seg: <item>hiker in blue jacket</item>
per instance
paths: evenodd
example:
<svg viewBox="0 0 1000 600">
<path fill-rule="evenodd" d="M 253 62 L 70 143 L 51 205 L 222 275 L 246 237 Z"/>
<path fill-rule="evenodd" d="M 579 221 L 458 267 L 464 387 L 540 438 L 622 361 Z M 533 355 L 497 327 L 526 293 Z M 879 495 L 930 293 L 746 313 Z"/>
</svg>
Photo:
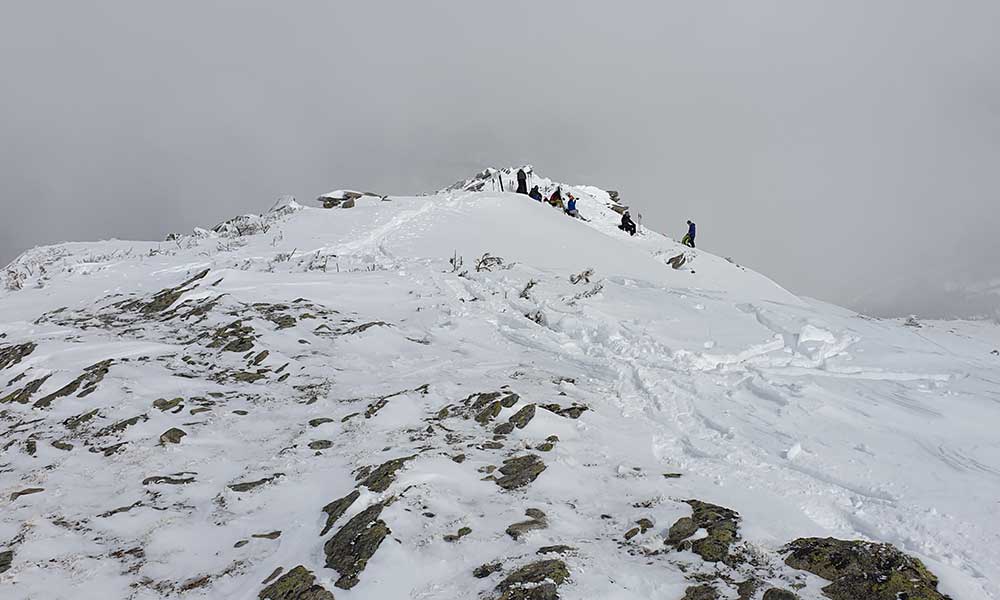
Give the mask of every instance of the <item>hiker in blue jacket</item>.
<svg viewBox="0 0 1000 600">
<path fill-rule="evenodd" d="M 577 199 L 570 193 L 569 200 L 567 206 L 565 210 L 566 214 L 573 217 L 578 217 L 579 215 L 576 205 Z"/>
<path fill-rule="evenodd" d="M 687 219 L 688 228 L 688 232 L 683 238 L 681 243 L 695 249 L 696 224 L 691 221 Z"/>
</svg>

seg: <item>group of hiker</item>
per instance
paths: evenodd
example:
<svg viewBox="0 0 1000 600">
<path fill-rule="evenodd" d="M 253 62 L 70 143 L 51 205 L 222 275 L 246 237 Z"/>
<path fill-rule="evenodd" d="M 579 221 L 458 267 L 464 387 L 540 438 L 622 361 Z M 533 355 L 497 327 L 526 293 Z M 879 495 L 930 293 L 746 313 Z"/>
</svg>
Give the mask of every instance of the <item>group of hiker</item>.
<svg viewBox="0 0 1000 600">
<path fill-rule="evenodd" d="M 629 211 L 625 210 L 622 214 L 620 225 L 617 228 L 628 233 L 632 236 L 636 235 L 637 228 L 636 224 L 632 219 Z M 696 224 L 687 219 L 688 230 L 680 243 L 694 249 L 695 247 Z"/>
<path fill-rule="evenodd" d="M 557 187 L 547 200 L 546 200 L 536 184 L 529 192 L 527 185 L 527 174 L 522 168 L 517 171 L 517 184 L 516 193 L 525 194 L 537 201 L 541 202 L 545 201 L 552 206 L 563 210 L 567 215 L 577 218 L 582 218 L 577 208 L 577 200 L 572 194 L 567 192 L 567 200 L 564 204 L 561 187 Z M 636 235 L 637 227 L 627 209 L 622 214 L 621 221 L 618 228 L 632 236 Z M 688 230 L 680 243 L 695 249 L 696 224 L 691 220 L 687 220 Z"/>
<path fill-rule="evenodd" d="M 567 193 L 567 198 L 564 204 L 561 187 L 557 187 L 550 197 L 546 200 L 537 185 L 533 186 L 529 192 L 527 189 L 527 174 L 523 169 L 519 169 L 517 173 L 517 184 L 516 193 L 526 194 L 533 199 L 540 202 L 544 201 L 551 205 L 564 211 L 567 215 L 577 218 L 582 218 L 577 208 L 577 200 L 571 193 Z"/>
</svg>

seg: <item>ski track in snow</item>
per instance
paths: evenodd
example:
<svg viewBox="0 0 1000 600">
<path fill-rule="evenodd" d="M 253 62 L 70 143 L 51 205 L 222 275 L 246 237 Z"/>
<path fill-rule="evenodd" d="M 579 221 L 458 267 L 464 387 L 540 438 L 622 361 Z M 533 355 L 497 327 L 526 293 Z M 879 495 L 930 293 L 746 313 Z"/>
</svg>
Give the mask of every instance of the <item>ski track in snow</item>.
<svg viewBox="0 0 1000 600">
<path fill-rule="evenodd" d="M 321 507 L 352 489 L 352 470 L 412 452 L 427 415 L 470 394 L 509 387 L 523 398 L 499 420 L 530 402 L 579 402 L 592 408 L 576 421 L 542 412 L 513 440 L 531 445 L 557 432 L 556 450 L 542 454 L 548 468 L 526 491 L 504 495 L 471 466 L 500 463 L 501 457 L 470 447 L 461 466 L 438 447 L 401 471 L 393 490 L 404 498 L 385 510 L 395 540 L 384 542 L 355 591 L 337 591 L 337 598 L 387 597 L 432 598 L 476 597 L 496 584 L 468 578 L 472 567 L 501 557 L 528 556 L 538 541 L 575 545 L 563 598 L 680 598 L 686 583 L 680 570 L 665 563 L 652 570 L 613 543 L 632 518 L 655 513 L 659 533 L 682 513 L 675 501 L 699 497 L 740 511 L 746 539 L 774 551 L 793 537 L 817 535 L 891 542 L 926 561 L 954 598 L 1000 598 L 1000 505 L 1000 443 L 978 424 L 996 421 L 1000 407 L 990 387 L 1000 368 L 978 354 L 1000 335 L 984 324 L 964 343 L 933 323 L 916 336 L 895 321 L 871 322 L 800 301 L 762 277 L 697 250 L 686 268 L 676 271 L 662 262 L 683 249 L 652 231 L 632 240 L 617 230 L 603 201 L 578 192 L 587 226 L 511 193 L 361 200 L 355 209 L 300 209 L 233 249 L 213 237 L 189 238 L 187 247 L 72 270 L 79 247 L 52 259 L 44 286 L 0 294 L 2 343 L 38 342 L 39 350 L 0 374 L 0 397 L 41 376 L 52 374 L 32 401 L 67 384 L 100 359 L 117 361 L 91 398 L 62 397 L 49 413 L 18 404 L 6 405 L 5 455 L 0 461 L 0 493 L 41 486 L 46 491 L 13 501 L 0 522 L 0 540 L 17 547 L 13 569 L 0 577 L 17 598 L 86 596 L 160 598 L 209 573 L 211 586 L 189 588 L 184 597 L 255 598 L 262 579 L 277 566 L 307 565 L 328 588 L 336 576 L 322 566 Z M 182 299 L 205 301 L 222 294 L 221 306 L 242 310 L 254 302 L 290 303 L 301 297 L 337 314 L 310 316 L 325 323 L 387 322 L 356 334 L 329 339 L 311 325 L 275 330 L 257 317 L 254 351 L 271 350 L 261 364 L 272 370 L 287 362 L 294 386 L 274 383 L 212 383 L 182 376 L 198 364 L 181 360 L 191 340 L 173 339 L 170 325 L 74 327 L 34 320 L 64 305 L 82 315 L 102 304 L 108 291 L 150 293 L 178 284 L 205 267 L 212 272 Z M 80 447 L 63 454 L 45 442 L 63 420 L 90 408 L 96 398 L 102 428 L 141 413 L 149 417 L 121 433 L 129 449 L 107 457 Z M 153 444 L 170 414 L 149 407 L 156 398 L 200 396 L 226 393 L 225 412 L 214 397 L 176 423 L 189 435 L 175 448 Z M 531 506 L 544 507 L 551 528 L 529 536 L 530 548 L 502 533 Z M 45 418 L 35 457 L 18 450 L 36 414 Z M 251 494 L 231 494 L 224 486 L 277 474 L 282 477 Z M 195 473 L 188 485 L 136 484 L 146 476 Z M 487 252 L 507 260 L 501 268 L 477 273 L 473 260 Z M 343 520 L 387 496 L 365 490 Z M 402 391 L 372 417 L 356 416 L 384 395 Z M 457 544 L 443 543 L 440 536 L 468 525 L 474 532 Z M 114 550 L 143 547 L 142 565 L 125 555 L 107 558 Z M 318 438 L 335 443 L 319 457 L 303 445 Z M 568 276 L 593 268 L 591 283 L 571 284 Z M 105 255 L 130 243 L 83 246 Z M 236 367 L 240 355 L 222 352 L 215 360 Z M 137 508 L 112 517 L 94 516 L 137 502 Z M 249 537 L 273 529 L 283 532 L 276 541 Z M 648 511 L 629 507 L 648 498 L 660 498 Z M 683 472 L 665 487 L 660 472 Z M 324 257 L 326 271 L 301 266 Z M 333 421 L 314 428 L 304 423 L 321 416 Z M 467 261 L 459 270 L 447 263 L 454 254 Z M 430 394 L 410 392 L 428 382 Z M 421 509 L 438 516 L 421 522 Z M 820 598 L 810 586 L 802 598 Z"/>
</svg>

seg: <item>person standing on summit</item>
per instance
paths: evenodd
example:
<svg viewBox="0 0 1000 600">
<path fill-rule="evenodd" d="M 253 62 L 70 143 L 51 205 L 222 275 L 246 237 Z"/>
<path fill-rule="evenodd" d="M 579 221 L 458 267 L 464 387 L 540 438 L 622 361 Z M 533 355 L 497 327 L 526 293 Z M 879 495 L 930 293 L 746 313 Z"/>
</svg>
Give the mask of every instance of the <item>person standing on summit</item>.
<svg viewBox="0 0 1000 600">
<path fill-rule="evenodd" d="M 696 224 L 690 220 L 687 220 L 688 230 L 687 234 L 683 238 L 681 243 L 695 249 Z"/>
<path fill-rule="evenodd" d="M 517 179 L 517 184 L 516 193 L 528 195 L 527 180 L 527 175 L 523 168 L 518 170 L 516 175 Z"/>
</svg>

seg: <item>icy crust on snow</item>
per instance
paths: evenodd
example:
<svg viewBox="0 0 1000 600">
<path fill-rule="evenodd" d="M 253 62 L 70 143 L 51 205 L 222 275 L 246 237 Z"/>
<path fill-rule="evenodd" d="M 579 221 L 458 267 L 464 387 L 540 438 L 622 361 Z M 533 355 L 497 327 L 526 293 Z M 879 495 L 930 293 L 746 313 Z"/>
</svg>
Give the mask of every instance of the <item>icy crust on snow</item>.
<svg viewBox="0 0 1000 600">
<path fill-rule="evenodd" d="M 116 241 L 40 248 L 21 256 L 6 271 L 28 273 L 0 293 L 0 561 L 3 598 L 421 598 L 748 598 L 787 598 L 771 588 L 814 600 L 855 585 L 877 600 L 905 589 L 911 598 L 978 598 L 999 599 L 1000 446 L 992 427 L 1000 415 L 999 328 L 984 323 L 881 321 L 794 296 L 761 275 L 647 230 L 633 239 L 618 230 L 613 198 L 597 188 L 563 186 L 578 197 L 583 222 L 520 195 L 459 188 L 424 197 L 360 197 L 351 209 L 278 204 L 274 210 L 161 243 Z M 898 569 L 890 573 L 840 573 L 832 551 Z M 823 541 L 826 537 L 894 544 L 906 557 L 885 546 Z"/>
</svg>

